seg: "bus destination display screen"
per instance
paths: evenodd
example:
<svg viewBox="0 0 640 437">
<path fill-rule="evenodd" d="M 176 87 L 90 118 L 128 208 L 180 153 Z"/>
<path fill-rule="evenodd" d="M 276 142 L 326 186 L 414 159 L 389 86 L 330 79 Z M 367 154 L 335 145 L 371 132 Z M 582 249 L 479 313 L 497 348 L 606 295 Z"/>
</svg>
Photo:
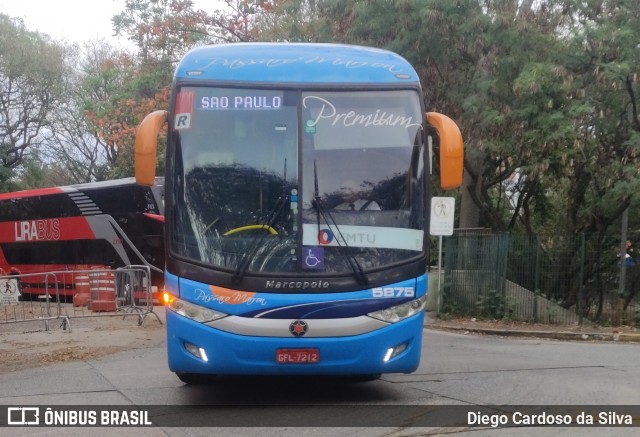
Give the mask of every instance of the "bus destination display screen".
<svg viewBox="0 0 640 437">
<path fill-rule="evenodd" d="M 254 90 L 228 89 L 207 89 L 206 95 L 201 96 L 196 107 L 200 110 L 228 111 L 239 110 L 280 110 L 283 106 L 283 91 Z"/>
</svg>

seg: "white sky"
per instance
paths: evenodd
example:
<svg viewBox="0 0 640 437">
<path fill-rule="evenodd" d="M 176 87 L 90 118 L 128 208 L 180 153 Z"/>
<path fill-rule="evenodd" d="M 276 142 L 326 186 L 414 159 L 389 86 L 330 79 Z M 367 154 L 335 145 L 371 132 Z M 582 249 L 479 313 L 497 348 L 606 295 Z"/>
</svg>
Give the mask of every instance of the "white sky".
<svg viewBox="0 0 640 437">
<path fill-rule="evenodd" d="M 0 12 L 13 17 L 22 18 L 28 30 L 49 34 L 54 39 L 80 43 L 97 38 L 105 38 L 113 44 L 125 43 L 127 38 L 119 38 L 112 37 L 111 17 L 124 9 L 124 0 L 0 0 Z"/>
<path fill-rule="evenodd" d="M 126 37 L 114 38 L 111 23 L 111 17 L 123 11 L 125 0 L 0 0 L 0 12 L 13 17 L 22 18 L 27 29 L 47 34 L 56 40 L 64 40 L 81 43 L 98 38 L 105 38 L 114 46 L 128 44 Z M 194 0 L 195 8 L 213 12 L 220 2 L 215 0 Z"/>
</svg>

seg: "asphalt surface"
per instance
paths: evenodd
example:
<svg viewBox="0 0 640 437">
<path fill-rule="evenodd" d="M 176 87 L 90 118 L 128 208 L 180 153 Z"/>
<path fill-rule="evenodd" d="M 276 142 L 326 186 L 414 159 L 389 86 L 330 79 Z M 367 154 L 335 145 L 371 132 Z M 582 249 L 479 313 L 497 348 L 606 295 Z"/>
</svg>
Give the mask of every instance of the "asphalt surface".
<svg viewBox="0 0 640 437">
<path fill-rule="evenodd" d="M 147 402 L 165 406 L 166 398 L 162 397 L 168 392 L 173 396 L 186 396 L 182 401 L 192 402 L 201 398 L 209 399 L 212 394 L 204 390 L 184 389 L 183 384 L 175 377 L 168 378 L 164 362 L 166 358 L 161 334 L 148 344 L 119 354 L 108 360 L 70 362 L 62 366 L 52 366 L 44 373 L 41 368 L 27 369 L 14 373 L 0 374 L 0 384 L 3 388 L 0 403 L 7 405 L 59 405 L 63 404 L 84 405 L 142 405 Z M 425 328 L 450 331 L 471 335 L 488 335 L 508 337 L 531 337 L 575 341 L 640 342 L 640 332 L 624 332 L 605 327 L 602 331 L 588 327 L 570 327 L 579 331 L 575 332 L 564 331 L 564 326 L 544 326 L 544 330 L 526 329 L 521 325 L 494 323 L 490 325 L 480 320 L 475 327 L 471 320 L 462 321 L 439 319 L 432 313 L 426 312 Z M 467 397 L 474 393 L 468 382 L 460 378 L 461 372 L 457 372 L 450 379 L 439 374 L 437 380 L 427 379 L 423 384 L 450 385 L 455 390 L 458 383 Z M 133 435 L 184 435 L 182 427 L 165 431 L 154 428 L 132 430 Z M 521 387 L 523 376 L 512 372 L 500 373 L 499 383 L 511 387 Z M 68 428 L 46 429 L 48 435 L 87 435 L 87 430 Z M 38 428 L 26 432 L 17 428 L 4 428 L 2 435 L 21 436 L 44 434 L 43 429 Z M 562 435 L 599 435 L 598 430 L 576 429 L 574 434 L 562 428 Z M 544 367 L 535 377 L 547 382 L 549 370 L 558 371 L 558 367 L 551 368 Z M 511 428 L 501 435 L 520 435 L 527 436 L 540 435 L 537 430 L 526 430 L 519 434 L 513 434 Z M 606 391 L 602 386 L 610 383 L 601 378 L 586 378 L 591 381 L 595 381 L 597 390 Z M 399 382 L 390 379 L 391 384 L 385 390 L 405 390 Z M 85 335 L 84 327 L 74 322 L 74 333 Z M 581 371 L 601 371 L 600 366 L 592 366 Z M 153 327 L 158 322 L 151 317 L 146 323 Z M 527 371 L 532 374 L 530 361 L 526 358 Z M 482 430 L 473 429 L 474 435 L 485 435 Z M 508 378 L 518 378 L 513 384 L 505 383 Z M 404 391 L 389 397 L 405 397 Z M 24 346 L 28 347 L 26 340 L 33 336 L 24 335 Z M 503 347 L 518 347 L 519 341 Z M 193 435 L 212 435 L 203 428 L 202 433 Z M 164 311 L 158 308 L 157 312 L 162 320 Z M 162 366 L 148 366 L 156 362 L 163 362 Z M 606 435 L 631 435 L 606 432 Z M 283 388 L 274 386 L 273 394 Z M 234 394 L 235 388 L 222 395 Z M 134 325 L 133 320 L 121 321 Z M 486 351 L 486 355 L 493 355 L 493 351 Z M 103 434 L 95 433 L 92 429 L 91 434 L 97 436 Z M 278 430 L 274 435 L 285 435 Z M 113 429 L 103 435 L 112 435 Z M 224 391 L 224 384 L 217 389 Z M 358 435 L 350 432 L 343 435 Z M 578 378 L 585 378 L 581 372 Z M 579 367 L 571 367 L 573 372 Z M 485 393 L 484 388 L 477 393 Z M 158 332 L 165 331 L 163 326 Z M 253 435 L 261 434 L 257 430 Z M 136 326 L 132 329 L 142 329 Z"/>
</svg>

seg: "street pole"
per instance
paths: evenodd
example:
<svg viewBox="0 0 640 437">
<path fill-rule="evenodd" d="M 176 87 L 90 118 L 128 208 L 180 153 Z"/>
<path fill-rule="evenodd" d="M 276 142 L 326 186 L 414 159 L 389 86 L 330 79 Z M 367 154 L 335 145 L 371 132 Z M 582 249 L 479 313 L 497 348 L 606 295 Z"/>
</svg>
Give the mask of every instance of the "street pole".
<svg viewBox="0 0 640 437">
<path fill-rule="evenodd" d="M 439 241 L 438 264 L 438 287 L 437 310 L 437 314 L 440 314 L 441 304 L 441 293 L 442 295 L 441 286 L 442 263 L 441 261 L 442 255 L 442 236 L 439 236 Z"/>
<path fill-rule="evenodd" d="M 628 225 L 628 206 L 624 211 L 622 215 L 621 235 L 620 250 L 619 256 L 620 264 L 620 273 L 619 292 L 619 296 L 624 296 L 625 289 L 626 269 L 625 260 L 626 262 L 626 245 Z"/>
</svg>

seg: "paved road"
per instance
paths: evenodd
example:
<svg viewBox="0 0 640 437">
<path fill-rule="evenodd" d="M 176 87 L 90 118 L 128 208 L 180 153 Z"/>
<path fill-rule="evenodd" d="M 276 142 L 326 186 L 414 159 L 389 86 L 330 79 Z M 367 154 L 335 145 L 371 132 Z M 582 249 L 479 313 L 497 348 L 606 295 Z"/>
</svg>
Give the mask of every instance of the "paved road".
<svg viewBox="0 0 640 437">
<path fill-rule="evenodd" d="M 545 428 L 471 429 L 466 427 L 434 429 L 413 428 L 411 414 L 415 405 L 461 404 L 474 406 L 491 405 L 640 405 L 640 345 L 625 343 L 566 342 L 529 339 L 508 339 L 490 336 L 477 336 L 425 330 L 422 365 L 416 373 L 409 375 L 385 375 L 381 380 L 368 383 L 357 383 L 336 379 L 263 378 L 222 378 L 210 386 L 198 387 L 185 386 L 167 369 L 164 345 L 158 344 L 88 362 L 72 362 L 54 365 L 47 369 L 32 369 L 0 375 L 0 405 L 142 405 L 167 406 L 163 413 L 171 417 L 172 406 L 226 404 L 259 406 L 224 410 L 209 407 L 192 410 L 181 421 L 188 417 L 195 421 L 215 415 L 226 424 L 273 423 L 275 428 L 241 428 L 225 427 L 216 429 L 175 427 L 117 430 L 120 434 L 145 436 L 216 435 L 222 436 L 255 435 L 397 436 L 448 433 L 478 436 L 490 435 L 515 436 L 559 435 L 633 435 L 638 429 L 622 428 Z M 87 435 L 88 428 L 22 428 L 4 428 L 1 435 Z M 321 427 L 349 423 L 351 418 L 360 424 L 364 414 L 369 414 L 372 423 L 384 426 L 371 428 Z M 311 428 L 282 428 L 289 418 L 299 424 L 308 419 Z M 91 436 L 112 435 L 116 429 L 91 429 Z M 310 405 L 306 408 L 283 407 L 283 405 Z M 396 420 L 399 413 L 403 421 Z"/>
</svg>

